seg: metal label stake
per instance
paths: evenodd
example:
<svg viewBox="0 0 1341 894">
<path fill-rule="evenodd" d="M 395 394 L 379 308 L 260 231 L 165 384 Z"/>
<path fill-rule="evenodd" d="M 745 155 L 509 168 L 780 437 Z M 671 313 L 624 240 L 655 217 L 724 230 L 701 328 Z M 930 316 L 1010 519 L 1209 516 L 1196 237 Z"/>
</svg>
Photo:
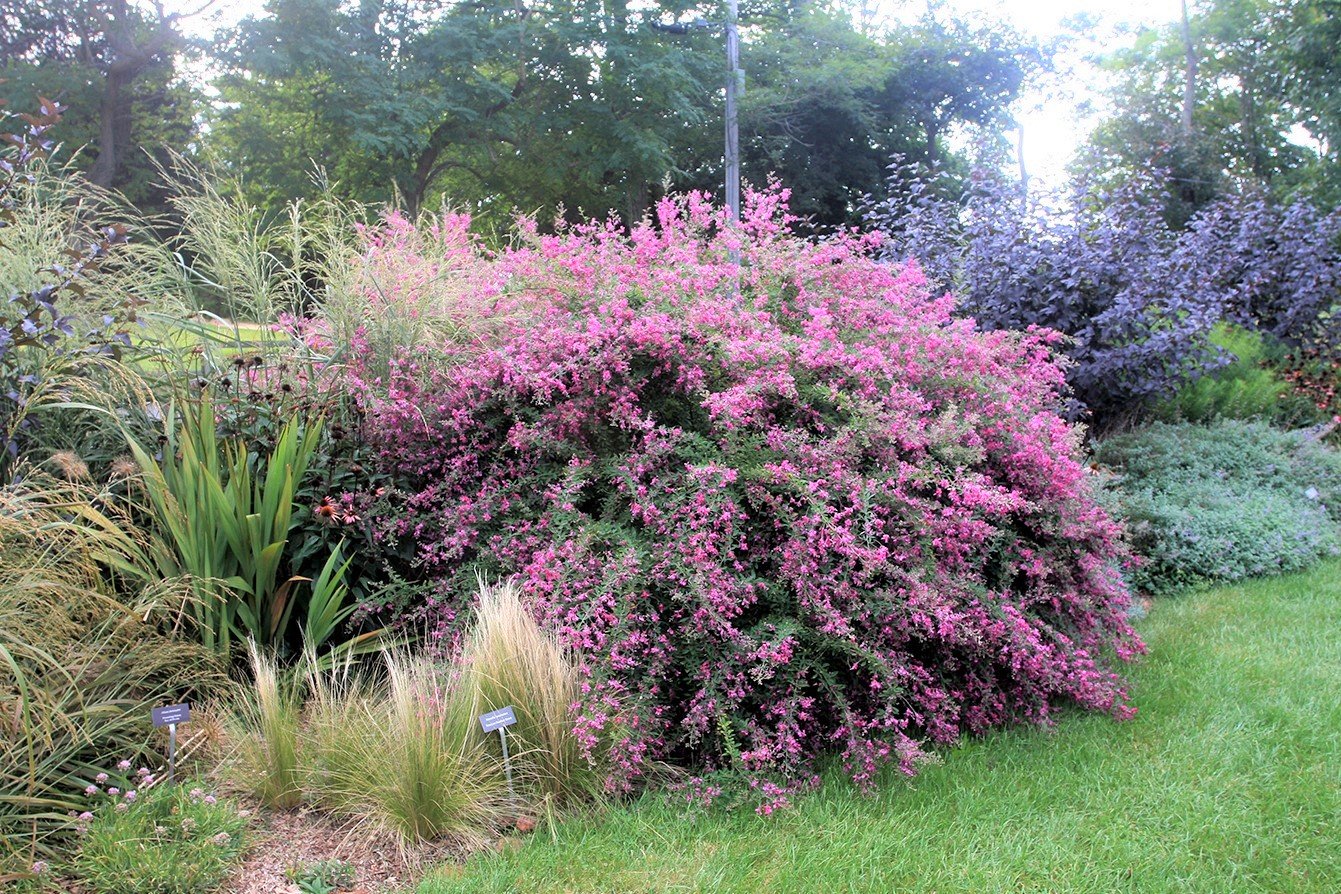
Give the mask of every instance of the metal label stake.
<svg viewBox="0 0 1341 894">
<path fill-rule="evenodd" d="M 506 728 L 517 722 L 513 705 L 479 715 L 479 721 L 485 733 L 497 731 L 500 737 L 505 771 L 510 796 L 515 798 L 511 765 L 506 733 Z"/>
<path fill-rule="evenodd" d="M 160 728 L 167 725 L 169 733 L 168 779 L 169 784 L 175 783 L 176 728 L 178 724 L 187 722 L 190 718 L 190 707 L 188 703 L 157 707 L 153 708 L 151 712 L 154 728 Z"/>
</svg>

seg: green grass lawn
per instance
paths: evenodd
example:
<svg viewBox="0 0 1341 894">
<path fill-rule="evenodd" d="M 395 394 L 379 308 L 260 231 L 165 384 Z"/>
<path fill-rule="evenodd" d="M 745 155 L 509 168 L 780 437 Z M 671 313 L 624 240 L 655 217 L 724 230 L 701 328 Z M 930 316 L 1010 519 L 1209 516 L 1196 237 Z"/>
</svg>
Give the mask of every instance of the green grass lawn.
<svg viewBox="0 0 1341 894">
<path fill-rule="evenodd" d="M 911 783 L 888 776 L 871 797 L 835 780 L 782 815 L 718 814 L 688 820 L 678 804 L 658 797 L 539 833 L 516 851 L 475 856 L 463 867 L 445 867 L 421 883 L 419 894 L 466 892 L 933 892 L 1206 892 L 1210 894 L 1341 892 L 1341 562 L 1333 561 L 1310 573 L 1209 590 L 1159 602 L 1142 628 L 1151 652 L 1131 676 L 1139 715 L 1125 724 L 1094 716 L 1069 716 L 1053 730 L 1017 729 L 953 748 Z"/>
<path fill-rule="evenodd" d="M 226 321 L 215 323 L 200 320 L 170 321 L 155 319 L 147 324 L 144 337 L 165 343 L 178 348 L 189 348 L 207 342 L 224 353 L 240 351 L 257 344 L 283 338 L 275 333 L 267 326 L 255 323 Z"/>
</svg>

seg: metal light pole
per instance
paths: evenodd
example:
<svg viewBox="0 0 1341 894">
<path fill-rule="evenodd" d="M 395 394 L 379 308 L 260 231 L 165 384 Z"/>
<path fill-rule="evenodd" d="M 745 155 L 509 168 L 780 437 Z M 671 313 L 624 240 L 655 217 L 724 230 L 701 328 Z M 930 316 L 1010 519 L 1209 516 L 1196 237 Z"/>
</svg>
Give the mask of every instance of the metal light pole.
<svg viewBox="0 0 1341 894">
<path fill-rule="evenodd" d="M 726 200 L 732 221 L 738 223 L 740 219 L 740 159 L 737 100 L 738 92 L 743 84 L 743 72 L 739 64 L 738 0 L 727 0 L 726 40 L 727 74 L 725 89 L 725 178 Z"/>
<path fill-rule="evenodd" d="M 725 109 L 725 178 L 726 200 L 731 220 L 738 224 L 740 217 L 740 157 L 738 127 L 738 100 L 744 84 L 744 73 L 739 63 L 738 0 L 727 0 L 727 18 L 725 24 L 726 58 Z M 718 25 L 699 18 L 693 22 L 664 24 L 655 21 L 649 24 L 655 30 L 671 34 L 684 35 L 697 30 L 715 29 Z"/>
</svg>

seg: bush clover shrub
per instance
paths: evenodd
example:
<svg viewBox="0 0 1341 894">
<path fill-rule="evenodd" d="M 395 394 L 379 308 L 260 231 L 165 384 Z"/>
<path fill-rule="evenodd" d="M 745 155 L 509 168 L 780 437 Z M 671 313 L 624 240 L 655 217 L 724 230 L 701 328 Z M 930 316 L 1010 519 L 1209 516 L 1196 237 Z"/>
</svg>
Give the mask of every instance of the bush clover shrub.
<svg viewBox="0 0 1341 894">
<path fill-rule="evenodd" d="M 868 783 L 885 762 L 914 772 L 925 740 L 942 743 L 1012 721 L 1048 722 L 1060 706 L 1075 704 L 1121 717 L 1131 713 L 1115 663 L 1143 649 L 1127 621 L 1120 527 L 1094 502 L 1089 472 L 1077 459 L 1079 434 L 1058 415 L 1064 383 L 1047 331 L 982 333 L 931 292 L 917 268 L 882 265 L 869 258 L 870 241 L 847 235 L 816 246 L 786 233 L 785 191 L 753 196 L 744 224 L 736 230 L 699 195 L 665 202 L 627 237 L 617 227 L 592 225 L 529 238 L 496 257 L 479 299 L 531 308 L 527 323 L 494 333 L 468 362 L 453 362 L 454 346 L 399 357 L 384 376 L 375 351 L 364 369 L 352 360 L 349 385 L 361 398 L 380 463 L 399 485 L 358 496 L 387 555 L 414 548 L 414 573 L 438 581 L 435 593 L 408 609 L 408 620 L 423 621 L 444 652 L 456 648 L 479 574 L 514 579 L 531 612 L 580 657 L 576 731 L 588 752 L 609 756 L 612 789 L 633 785 L 655 759 L 797 781 L 808 778 L 817 755 L 837 752 L 856 781 Z M 444 250 L 472 254 L 476 247 L 462 238 Z"/>
<path fill-rule="evenodd" d="M 1118 473 L 1113 485 L 1122 513 L 1128 518 L 1133 547 L 1144 560 L 1132 573 L 1133 584 L 1144 592 L 1165 593 L 1206 580 L 1229 580 L 1301 569 L 1341 548 L 1341 458 L 1337 452 L 1299 433 L 1279 431 L 1263 423 L 1225 420 L 1207 425 L 1159 423 L 1096 443 L 1095 458 Z"/>
</svg>

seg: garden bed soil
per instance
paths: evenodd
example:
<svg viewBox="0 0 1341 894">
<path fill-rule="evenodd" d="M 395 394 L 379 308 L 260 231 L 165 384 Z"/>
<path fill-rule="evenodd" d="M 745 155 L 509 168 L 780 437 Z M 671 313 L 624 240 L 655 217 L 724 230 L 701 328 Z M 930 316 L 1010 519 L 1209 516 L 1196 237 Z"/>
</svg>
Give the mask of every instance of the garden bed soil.
<svg viewBox="0 0 1341 894">
<path fill-rule="evenodd" d="M 309 810 L 283 811 L 256 810 L 248 848 L 243 861 L 222 889 L 227 894 L 300 894 L 300 888 L 284 876 L 286 869 L 294 865 L 339 860 L 349 864 L 355 871 L 355 885 L 347 890 L 356 894 L 389 894 L 412 891 L 427 868 L 438 863 L 459 861 L 465 855 L 461 847 L 449 843 L 406 850 L 394 836 L 334 821 L 319 811 Z"/>
</svg>

